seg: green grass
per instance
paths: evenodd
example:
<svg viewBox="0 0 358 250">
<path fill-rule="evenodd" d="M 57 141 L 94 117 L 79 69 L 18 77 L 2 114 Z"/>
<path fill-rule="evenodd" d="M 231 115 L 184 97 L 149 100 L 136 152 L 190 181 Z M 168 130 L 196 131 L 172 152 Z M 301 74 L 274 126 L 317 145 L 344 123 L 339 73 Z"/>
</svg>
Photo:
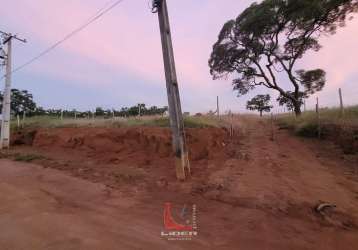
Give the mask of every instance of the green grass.
<svg viewBox="0 0 358 250">
<path fill-rule="evenodd" d="M 301 116 L 297 118 L 294 115 L 288 114 L 279 115 L 278 119 L 278 123 L 281 127 L 286 128 L 292 129 L 300 135 L 312 137 L 315 133 L 313 132 L 317 131 L 318 126 L 318 122 L 317 115 L 315 111 L 309 111 L 307 112 L 303 112 Z M 327 126 L 333 126 L 358 127 L 358 106 L 352 106 L 345 109 L 344 115 L 342 116 L 339 108 L 328 108 L 320 109 L 320 122 L 323 129 Z"/>
<path fill-rule="evenodd" d="M 91 119 L 66 119 L 66 118 L 62 120 L 58 118 L 46 116 L 40 116 L 36 117 L 30 117 L 26 118 L 25 122 L 20 124 L 22 128 L 57 128 L 80 127 L 126 127 L 141 126 L 164 127 L 169 127 L 169 117 L 152 116 L 154 117 L 129 118 L 125 118 L 105 119 L 101 118 Z M 200 116 L 196 117 L 191 116 L 184 119 L 184 123 L 186 128 L 193 128 L 216 127 L 221 127 L 224 122 L 219 120 L 215 117 L 204 116 Z M 12 130 L 17 130 L 17 121 L 13 119 L 12 124 Z"/>
<path fill-rule="evenodd" d="M 303 112 L 301 116 L 296 118 L 294 115 L 288 114 L 279 115 L 277 121 L 278 125 L 282 128 L 286 128 L 294 131 L 297 135 L 305 137 L 318 137 L 319 125 L 320 123 L 321 135 L 322 139 L 329 139 L 341 145 L 346 153 L 355 153 L 357 150 L 355 145 L 358 138 L 358 106 L 352 106 L 345 109 L 344 115 L 342 116 L 338 108 L 328 108 L 320 109 L 320 122 L 318 123 L 317 113 L 314 111 Z"/>
</svg>

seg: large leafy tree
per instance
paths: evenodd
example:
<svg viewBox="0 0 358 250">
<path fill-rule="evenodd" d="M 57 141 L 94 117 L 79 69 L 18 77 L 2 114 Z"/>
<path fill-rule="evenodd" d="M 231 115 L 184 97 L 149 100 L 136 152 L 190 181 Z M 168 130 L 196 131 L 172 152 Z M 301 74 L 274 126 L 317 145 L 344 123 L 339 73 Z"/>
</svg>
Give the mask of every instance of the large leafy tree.
<svg viewBox="0 0 358 250">
<path fill-rule="evenodd" d="M 266 94 L 268 95 L 258 95 L 253 98 L 247 102 L 247 109 L 250 110 L 257 110 L 260 114 L 261 117 L 263 113 L 264 112 L 270 112 L 273 107 L 274 106 L 270 105 L 270 99 L 271 99 L 270 95 Z"/>
<path fill-rule="evenodd" d="M 35 111 L 36 109 L 36 104 L 33 100 L 33 95 L 26 90 L 11 89 L 11 112 L 15 115 L 19 115 L 25 113 L 29 114 Z M 3 98 L 3 96 L 1 92 L 0 93 L 0 110 L 2 110 Z"/>
<path fill-rule="evenodd" d="M 333 34 L 339 26 L 343 26 L 350 13 L 356 12 L 358 8 L 358 0 L 264 0 L 260 4 L 254 3 L 244 11 L 234 20 L 228 21 L 223 27 L 219 35 L 218 40 L 214 45 L 209 64 L 214 79 L 225 77 L 231 74 L 235 75 L 233 82 L 234 90 L 238 91 L 239 96 L 247 93 L 258 86 L 263 86 L 277 91 L 282 98 L 287 104 L 292 106 L 298 116 L 301 112 L 302 99 L 322 89 L 325 84 L 325 72 L 321 69 L 304 70 L 295 68 L 297 62 L 309 50 L 318 51 L 321 47 L 318 38 L 324 34 Z M 278 74 L 284 74 L 290 87 L 278 80 Z"/>
</svg>

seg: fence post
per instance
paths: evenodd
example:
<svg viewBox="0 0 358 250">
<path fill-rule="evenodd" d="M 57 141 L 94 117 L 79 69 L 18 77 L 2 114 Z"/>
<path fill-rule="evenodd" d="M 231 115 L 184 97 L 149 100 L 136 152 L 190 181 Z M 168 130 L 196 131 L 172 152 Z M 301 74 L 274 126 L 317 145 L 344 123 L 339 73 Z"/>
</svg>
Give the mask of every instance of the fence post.
<svg viewBox="0 0 358 250">
<path fill-rule="evenodd" d="M 344 115 L 344 108 L 343 101 L 342 92 L 341 88 L 339 88 L 339 92 L 340 104 L 340 116 L 343 117 Z"/>
<path fill-rule="evenodd" d="M 271 113 L 271 140 L 274 141 L 274 120 L 273 113 Z"/>
<path fill-rule="evenodd" d="M 231 111 L 230 109 L 229 113 L 230 125 L 230 137 L 233 138 L 234 134 L 233 120 L 234 116 L 234 115 Z"/>
<path fill-rule="evenodd" d="M 20 126 L 20 117 L 18 113 L 17 115 L 17 127 L 19 130 Z"/>
<path fill-rule="evenodd" d="M 319 99 L 317 96 L 316 102 L 317 100 L 316 105 L 317 120 L 318 130 L 318 138 L 321 139 L 321 123 L 320 118 L 319 103 Z"/>
</svg>

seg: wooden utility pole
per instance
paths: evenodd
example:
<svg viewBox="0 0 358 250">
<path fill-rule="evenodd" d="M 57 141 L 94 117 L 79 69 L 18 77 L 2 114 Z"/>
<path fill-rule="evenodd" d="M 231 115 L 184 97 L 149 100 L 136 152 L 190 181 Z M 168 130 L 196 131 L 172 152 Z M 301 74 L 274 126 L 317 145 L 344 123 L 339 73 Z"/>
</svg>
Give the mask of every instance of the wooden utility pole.
<svg viewBox="0 0 358 250">
<path fill-rule="evenodd" d="M 344 115 L 344 108 L 343 99 L 342 92 L 341 88 L 339 88 L 339 92 L 340 104 L 340 114 L 342 118 Z"/>
<path fill-rule="evenodd" d="M 4 39 L 3 42 L 4 45 L 7 44 L 7 53 L 5 58 L 6 66 L 5 85 L 3 98 L 2 115 L 1 128 L 0 145 L 0 149 L 5 148 L 9 148 L 10 144 L 10 130 L 11 108 L 11 85 L 12 63 L 12 38 L 25 43 L 27 41 L 14 36 L 11 34 L 0 31 Z"/>
<path fill-rule="evenodd" d="M 158 13 L 161 36 L 166 82 L 168 101 L 170 124 L 172 132 L 173 147 L 176 159 L 176 175 L 178 180 L 185 180 L 190 174 L 190 166 L 189 162 L 185 136 L 183 117 L 182 112 L 177 78 L 175 64 L 169 19 L 168 10 L 166 0 L 153 0 L 153 13 Z"/>
</svg>

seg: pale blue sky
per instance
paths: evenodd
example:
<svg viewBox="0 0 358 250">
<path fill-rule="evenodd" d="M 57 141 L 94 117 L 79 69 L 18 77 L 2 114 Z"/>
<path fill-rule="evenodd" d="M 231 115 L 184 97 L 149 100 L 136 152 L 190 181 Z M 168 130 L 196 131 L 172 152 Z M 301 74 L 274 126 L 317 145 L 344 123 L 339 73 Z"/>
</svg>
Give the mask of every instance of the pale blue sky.
<svg viewBox="0 0 358 250">
<path fill-rule="evenodd" d="M 86 110 L 101 106 L 105 108 L 117 108 L 143 103 L 162 106 L 167 104 L 160 40 L 157 16 L 151 13 L 148 7 L 148 0 L 125 0 L 110 13 L 81 33 L 35 63 L 13 75 L 13 87 L 31 90 L 39 106 Z M 193 112 L 205 112 L 215 108 L 216 95 L 220 96 L 223 110 L 244 111 L 246 100 L 258 93 L 271 93 L 267 89 L 261 88 L 242 98 L 236 98 L 236 94 L 231 91 L 231 80 L 212 81 L 207 64 L 211 49 L 222 26 L 229 19 L 234 18 L 253 1 L 217 0 L 196 1 L 190 0 L 168 0 L 183 110 Z M 28 44 L 14 43 L 14 66 L 20 65 L 52 44 L 81 24 L 108 1 L 92 0 L 73 0 L 69 1 L 51 0 L 13 0 L 7 1 L 0 11 L 1 20 L 0 30 L 16 33 L 28 39 Z M 299 65 L 304 68 L 322 68 L 327 71 L 328 81 L 325 90 L 319 94 L 323 106 L 338 105 L 337 87 L 342 87 L 346 104 L 355 104 L 358 96 L 358 71 L 356 65 L 358 54 L 356 46 L 358 41 L 357 32 L 358 23 L 355 19 L 333 37 L 323 38 L 324 48 L 318 53 L 310 53 Z M 307 104 L 313 108 L 313 97 Z"/>
</svg>

